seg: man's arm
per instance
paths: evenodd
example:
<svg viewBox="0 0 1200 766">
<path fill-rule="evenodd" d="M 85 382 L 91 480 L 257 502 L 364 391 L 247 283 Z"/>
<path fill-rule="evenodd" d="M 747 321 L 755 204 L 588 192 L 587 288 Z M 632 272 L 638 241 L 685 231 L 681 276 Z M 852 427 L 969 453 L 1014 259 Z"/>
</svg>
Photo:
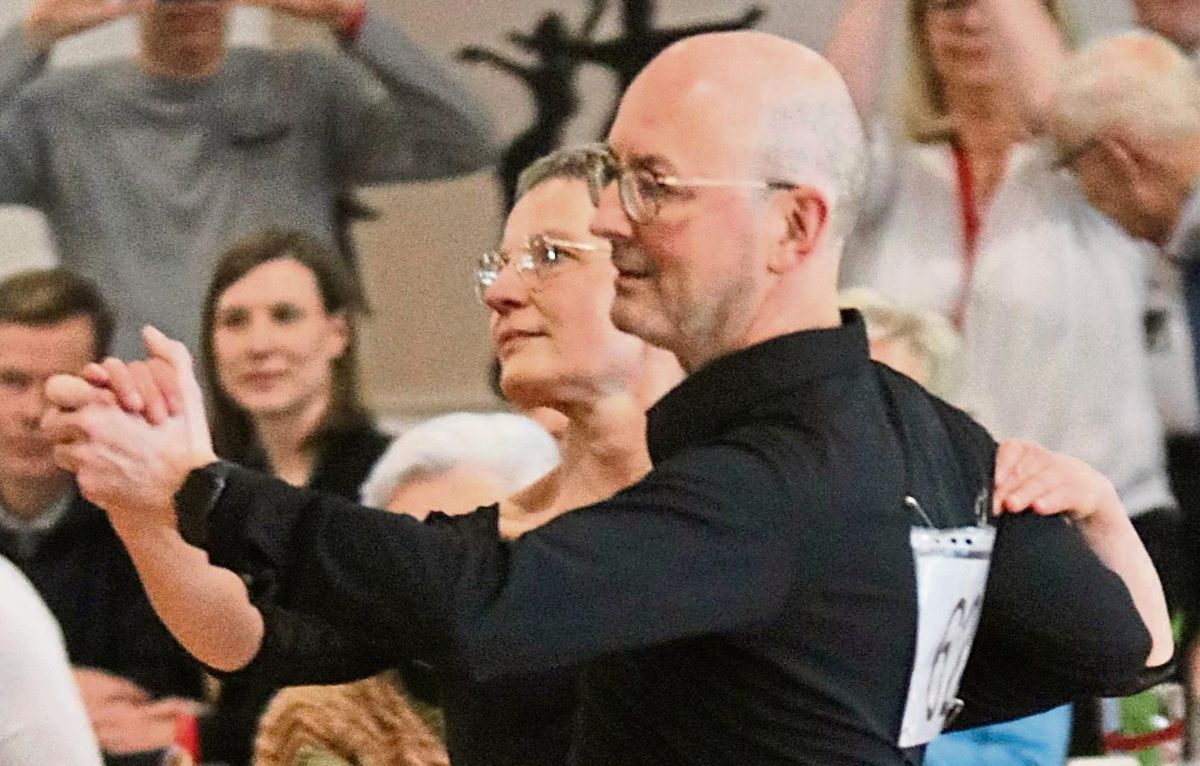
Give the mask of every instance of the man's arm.
<svg viewBox="0 0 1200 766">
<path fill-rule="evenodd" d="M 434 179 L 476 171 L 496 158 L 491 119 L 470 92 L 447 73 L 445 64 L 426 53 L 382 17 L 381 11 L 362 0 L 247 0 L 254 4 L 329 26 L 347 57 L 334 57 L 310 52 L 302 53 L 294 60 L 300 74 L 291 97 L 331 113 L 319 115 L 318 123 L 332 125 L 338 171 L 346 184 L 377 183 L 410 179 Z M 315 81 L 323 92 L 306 89 L 309 81 Z"/>
<path fill-rule="evenodd" d="M 341 172 L 349 183 L 375 183 L 402 180 L 432 179 L 474 172 L 495 161 L 498 153 L 492 119 L 476 98 L 447 71 L 447 64 L 426 53 L 382 17 L 381 12 L 369 7 L 357 38 L 341 46 L 358 64 L 340 61 L 334 71 L 334 114 Z"/>
<path fill-rule="evenodd" d="M 994 510 L 1007 512 L 996 521 L 999 527 L 979 629 L 959 692 L 966 706 L 952 728 L 963 729 L 1022 716 L 1084 697 L 1125 695 L 1151 684 L 1164 674 L 1172 649 L 1165 604 L 1154 570 L 1136 537 L 1125 536 L 1127 521 L 1108 480 L 1076 459 L 1052 453 L 1028 442 L 1005 442 L 998 453 Z"/>
<path fill-rule="evenodd" d="M 406 643 L 406 653 L 456 665 L 476 677 L 572 664 L 606 653 L 687 637 L 743 628 L 773 616 L 794 582 L 798 514 L 785 508 L 788 493 L 782 481 L 745 450 L 726 445 L 691 454 L 685 467 L 662 466 L 647 480 L 593 507 L 573 511 L 509 544 L 499 541 L 495 534 L 467 534 L 427 529 L 407 516 L 360 508 L 340 499 L 298 489 L 253 472 L 234 469 L 208 521 L 214 559 L 238 559 L 252 552 L 271 561 L 287 590 L 304 590 L 304 610 L 338 627 Z M 749 510 L 731 503 L 767 497 L 778 499 L 775 505 Z"/>
</svg>

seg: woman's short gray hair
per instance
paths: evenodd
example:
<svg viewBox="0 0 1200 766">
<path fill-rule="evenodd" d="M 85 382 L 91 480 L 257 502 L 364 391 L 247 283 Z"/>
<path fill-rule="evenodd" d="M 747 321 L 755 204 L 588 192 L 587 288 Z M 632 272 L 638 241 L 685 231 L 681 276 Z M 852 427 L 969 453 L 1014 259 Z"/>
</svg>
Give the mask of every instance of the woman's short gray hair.
<svg viewBox="0 0 1200 766">
<path fill-rule="evenodd" d="M 560 148 L 534 161 L 523 170 L 519 176 L 516 187 L 516 200 L 537 186 L 554 179 L 563 179 L 587 181 L 595 158 L 607 157 L 608 151 L 604 144 L 596 143 L 587 143 Z"/>
<path fill-rule="evenodd" d="M 532 483 L 557 465 L 560 456 L 554 439 L 534 421 L 521 415 L 505 413 L 454 413 L 433 418 L 416 425 L 395 439 L 373 467 L 360 492 L 363 504 L 382 509 L 399 486 L 415 478 L 435 477 L 464 464 L 489 471 L 501 480 L 506 495 Z"/>
</svg>

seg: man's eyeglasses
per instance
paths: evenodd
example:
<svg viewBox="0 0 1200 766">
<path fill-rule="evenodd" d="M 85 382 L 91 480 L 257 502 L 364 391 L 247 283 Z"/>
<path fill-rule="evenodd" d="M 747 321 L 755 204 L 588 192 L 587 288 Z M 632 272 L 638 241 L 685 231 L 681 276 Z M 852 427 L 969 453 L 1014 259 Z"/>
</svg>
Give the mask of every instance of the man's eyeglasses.
<svg viewBox="0 0 1200 766">
<path fill-rule="evenodd" d="M 580 259 L 582 253 L 611 251 L 607 244 L 575 242 L 539 234 L 531 237 L 523 250 L 513 251 L 496 250 L 483 253 L 479 258 L 475 274 L 477 296 L 483 302 L 485 290 L 496 281 L 504 267 L 511 264 L 528 284 L 539 283 L 550 278 L 561 269 L 566 262 Z"/>
<path fill-rule="evenodd" d="M 603 189 L 613 182 L 617 183 L 619 197 L 623 210 L 634 223 L 647 224 L 656 218 L 662 205 L 675 193 L 682 189 L 735 187 L 784 190 L 796 187 L 795 183 L 777 180 L 739 179 L 721 179 L 701 177 L 685 178 L 621 164 L 614 155 L 597 153 L 589 157 L 588 176 L 588 185 L 592 203 L 598 206 Z"/>
</svg>

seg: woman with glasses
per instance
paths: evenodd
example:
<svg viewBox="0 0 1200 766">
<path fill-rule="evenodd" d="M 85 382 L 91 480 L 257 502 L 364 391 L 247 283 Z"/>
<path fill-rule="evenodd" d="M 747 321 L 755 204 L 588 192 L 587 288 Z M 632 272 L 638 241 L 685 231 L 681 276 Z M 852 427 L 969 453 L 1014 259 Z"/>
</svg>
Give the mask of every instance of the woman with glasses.
<svg viewBox="0 0 1200 766">
<path fill-rule="evenodd" d="M 850 0 L 827 52 L 846 80 L 871 133 L 874 163 L 862 220 L 843 261 L 842 285 L 869 287 L 899 303 L 938 312 L 951 321 L 964 337 L 961 384 L 947 398 L 973 415 L 999 439 L 1024 438 L 1083 459 L 1112 480 L 1141 534 L 1153 533 L 1146 546 L 1161 566 L 1166 548 L 1154 545 L 1154 529 L 1169 522 L 1175 508 L 1164 471 L 1163 436 L 1152 396 L 1142 328 L 1145 297 L 1144 256 L 1140 248 L 1087 202 L 1073 177 L 1059 166 L 1049 144 L 1037 138 L 1039 107 L 1048 96 L 1048 78 L 1039 72 L 1039 51 L 1052 54 L 1067 27 L 1062 1 L 1054 0 Z M 893 20 L 902 10 L 907 38 L 903 84 L 894 116 L 876 115 L 873 102 L 883 80 L 883 61 Z M 1067 741 L 1061 715 L 1042 760 L 1021 762 L 1061 763 Z M 1034 56 L 1013 57 L 1012 35 L 1036 41 Z M 940 763 L 935 743 L 927 762 Z"/>
<path fill-rule="evenodd" d="M 609 316 L 616 288 L 608 243 L 588 232 L 593 212 L 586 181 L 597 147 L 560 151 L 534 164 L 522 175 L 517 202 L 507 220 L 500 248 L 477 261 L 477 289 L 487 309 L 492 342 L 501 366 L 501 387 L 517 408 L 553 407 L 567 417 L 559 443 L 561 464 L 527 489 L 463 516 L 430 513 L 422 526 L 434 548 L 439 538 L 513 538 L 570 510 L 599 501 L 643 477 L 651 468 L 645 440 L 645 410 L 683 377 L 675 357 L 615 328 Z M 230 629 L 247 621 L 210 614 L 205 620 L 195 620 L 196 606 L 181 591 L 169 591 L 155 605 L 164 621 L 195 656 L 215 669 L 241 669 L 223 676 L 278 684 L 333 683 L 362 678 L 417 658 L 439 666 L 451 760 L 455 765 L 565 764 L 575 701 L 572 669 L 480 683 L 456 674 L 453 659 L 437 653 L 443 642 L 414 623 L 411 645 L 402 647 L 367 636 L 335 631 L 301 611 L 312 594 L 289 589 L 285 580 L 265 594 L 252 588 L 253 597 L 219 604 L 226 614 L 257 611 L 267 628 L 263 642 Z M 171 572 L 189 583 L 209 583 L 230 575 L 200 556 Z M 251 557 L 212 551 L 212 560 L 228 565 Z"/>
</svg>

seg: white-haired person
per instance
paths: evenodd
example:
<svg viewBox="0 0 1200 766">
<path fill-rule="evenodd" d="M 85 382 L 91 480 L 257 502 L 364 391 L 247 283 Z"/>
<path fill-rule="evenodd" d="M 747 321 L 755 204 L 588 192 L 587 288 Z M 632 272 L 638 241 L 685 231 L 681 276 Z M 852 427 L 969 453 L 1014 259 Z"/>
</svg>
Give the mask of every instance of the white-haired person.
<svg viewBox="0 0 1200 766">
<path fill-rule="evenodd" d="M 862 314 L 866 325 L 871 357 L 910 377 L 940 397 L 951 398 L 960 379 L 959 357 L 962 345 L 961 339 L 947 320 L 936 312 L 911 307 L 885 298 L 874 291 L 864 288 L 855 288 L 840 292 L 840 304 L 846 308 L 854 308 Z"/>
<path fill-rule="evenodd" d="M 361 500 L 364 505 L 408 513 L 424 519 L 432 508 L 453 515 L 464 513 L 528 486 L 554 468 L 559 459 L 558 449 L 552 436 L 536 422 L 525 416 L 511 413 L 463 413 L 443 415 L 424 421 L 405 431 L 392 442 L 372 468 L 361 489 Z"/>
<path fill-rule="evenodd" d="M 1178 380 L 1192 385 L 1181 397 L 1179 411 L 1195 410 L 1200 376 L 1200 221 L 1200 85 L 1193 60 L 1165 39 L 1148 33 L 1129 33 L 1097 41 L 1068 57 L 1055 69 L 1047 123 L 1065 165 L 1075 173 L 1089 199 L 1129 233 L 1154 244 L 1176 271 L 1174 276 L 1181 281 L 1192 342 L 1181 352 L 1193 365 L 1177 369 Z M 1200 665 L 1194 643 L 1200 620 L 1200 585 L 1194 558 L 1200 545 L 1200 455 L 1193 441 L 1177 440 L 1172 446 L 1173 478 L 1185 512 L 1182 540 L 1180 601 L 1185 613 L 1184 644 L 1189 646 L 1188 672 L 1194 693 Z"/>
</svg>

